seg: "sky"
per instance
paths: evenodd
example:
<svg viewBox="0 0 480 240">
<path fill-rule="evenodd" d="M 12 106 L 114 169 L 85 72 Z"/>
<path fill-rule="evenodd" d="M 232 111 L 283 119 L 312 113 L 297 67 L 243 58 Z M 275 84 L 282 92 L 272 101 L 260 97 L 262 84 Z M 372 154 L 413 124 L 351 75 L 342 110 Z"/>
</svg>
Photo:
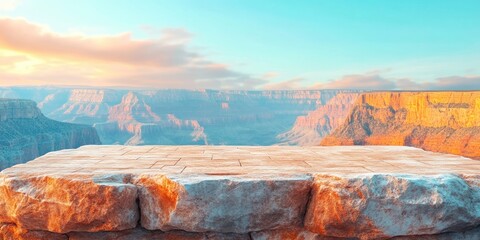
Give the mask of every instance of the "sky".
<svg viewBox="0 0 480 240">
<path fill-rule="evenodd" d="M 184 0 L 168 1 L 160 0 L 128 1 L 124 0 L 80 1 L 52 0 L 0 0 L 0 86 L 26 85 L 128 87 L 140 88 L 235 89 L 321 89 L 341 88 L 385 90 L 459 90 L 480 89 L 480 0 L 404 0 L 400 1 L 354 0 L 323 1 L 319 0 L 292 1 L 256 0 Z"/>
</svg>

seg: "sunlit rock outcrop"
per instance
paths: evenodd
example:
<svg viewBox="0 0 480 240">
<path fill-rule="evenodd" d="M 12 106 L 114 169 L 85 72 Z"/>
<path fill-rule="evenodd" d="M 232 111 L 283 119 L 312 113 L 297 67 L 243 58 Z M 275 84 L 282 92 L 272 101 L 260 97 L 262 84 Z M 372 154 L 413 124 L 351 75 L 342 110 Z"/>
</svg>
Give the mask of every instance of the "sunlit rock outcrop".
<svg viewBox="0 0 480 240">
<path fill-rule="evenodd" d="M 385 238 L 406 235 L 430 235 L 444 232 L 459 231 L 480 225 L 480 187 L 475 183 L 470 183 L 457 175 L 444 175 L 428 177 L 416 176 L 386 175 L 379 175 L 352 177 L 338 177 L 326 175 L 316 175 L 313 187 L 312 196 L 304 223 L 307 230 L 324 235 L 347 238 L 352 237 L 359 237 L 363 239 Z"/>
<path fill-rule="evenodd" d="M 236 177 L 186 177 L 169 179 L 163 176 L 158 177 L 146 175 L 138 178 L 134 183 L 140 187 L 140 194 L 141 222 L 143 227 L 147 229 L 173 230 L 178 229 L 193 232 L 203 232 L 207 231 L 245 233 L 265 229 L 272 229 L 293 226 L 301 226 L 311 182 L 310 176 L 286 177 L 266 177 L 262 178 Z"/>
<path fill-rule="evenodd" d="M 454 155 L 429 152 L 409 147 L 379 146 L 299 147 L 283 146 L 260 147 L 210 146 L 86 146 L 78 149 L 53 152 L 29 162 L 3 170 L 0 174 L 0 239 L 110 239 L 114 240 L 147 239 L 326 239 L 443 239 L 477 240 L 480 233 L 480 161 Z M 365 170 L 359 173 L 358 168 Z"/>
<path fill-rule="evenodd" d="M 321 145 L 403 145 L 419 147 L 431 151 L 450 153 L 475 158 L 480 158 L 480 91 L 470 92 L 389 92 L 365 93 L 356 101 L 355 105 L 343 125 L 339 127 L 322 141 Z"/>
<path fill-rule="evenodd" d="M 121 175 L 104 176 L 100 177 L 78 176 L 37 176 L 33 175 L 11 176 L 2 175 L 0 179 L 0 195 L 2 199 L 0 203 L 0 223 L 12 223 L 22 228 L 30 230 L 39 230 L 60 233 L 66 233 L 72 231 L 85 231 L 89 232 L 106 231 L 118 231 L 136 227 L 139 216 L 138 207 L 136 202 L 137 196 L 137 188 L 133 185 L 125 183 L 128 179 Z"/>
</svg>

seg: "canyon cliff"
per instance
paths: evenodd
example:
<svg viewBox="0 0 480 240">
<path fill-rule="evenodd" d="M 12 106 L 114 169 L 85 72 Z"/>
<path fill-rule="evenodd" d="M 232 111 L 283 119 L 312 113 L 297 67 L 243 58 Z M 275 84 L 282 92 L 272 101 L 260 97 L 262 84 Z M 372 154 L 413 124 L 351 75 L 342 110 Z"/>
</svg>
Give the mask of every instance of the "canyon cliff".
<svg viewBox="0 0 480 240">
<path fill-rule="evenodd" d="M 418 147 L 431 151 L 455 154 L 473 158 L 480 159 L 480 91 L 466 91 L 464 92 L 382 92 L 366 93 L 357 99 L 353 108 L 344 123 L 328 136 L 322 140 L 321 145 L 401 145 Z"/>
<path fill-rule="evenodd" d="M 31 88 L 13 87 L 11 88 L 0 88 L 0 96 L 12 98 L 26 98 L 36 101 L 46 116 L 58 121 L 91 125 L 95 127 L 103 144 L 143 145 L 150 144 L 190 144 L 203 145 L 207 144 L 224 145 L 271 145 L 279 143 L 278 135 L 290 130 L 299 116 L 305 115 L 324 105 L 340 93 L 353 92 L 346 90 L 299 90 L 277 91 L 211 90 L 145 90 L 105 89 L 85 88 L 81 89 L 69 88 Z M 284 138 L 280 141 L 289 141 Z M 297 142 L 302 145 L 302 140 Z"/>
<path fill-rule="evenodd" d="M 356 99 L 360 96 L 360 93 L 353 93 L 341 93 L 335 96 L 324 105 L 320 106 L 315 110 L 310 112 L 305 116 L 298 116 L 291 130 L 277 136 L 280 141 L 280 145 L 289 145 L 312 146 L 317 145 L 324 137 L 328 135 L 339 126 L 342 124 L 350 112 Z"/>
<path fill-rule="evenodd" d="M 36 103 L 30 100 L 8 99 L 0 99 L 0 170 L 13 165 L 26 162 L 51 151 L 69 148 L 76 148 L 83 145 L 90 144 L 100 144 L 100 141 L 94 128 L 85 125 L 81 125 L 58 122 L 45 117 L 41 112 Z"/>
</svg>

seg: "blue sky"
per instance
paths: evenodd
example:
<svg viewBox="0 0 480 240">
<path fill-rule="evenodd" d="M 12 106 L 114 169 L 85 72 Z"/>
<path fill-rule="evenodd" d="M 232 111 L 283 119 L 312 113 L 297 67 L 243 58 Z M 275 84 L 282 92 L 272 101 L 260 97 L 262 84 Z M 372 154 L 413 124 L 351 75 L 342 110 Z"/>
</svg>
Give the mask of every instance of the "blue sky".
<svg viewBox="0 0 480 240">
<path fill-rule="evenodd" d="M 3 18 L 24 19 L 29 23 L 44 27 L 52 33 L 64 36 L 75 34 L 85 36 L 114 36 L 124 33 L 131 33 L 131 39 L 148 41 L 162 37 L 162 29 L 180 29 L 188 39 L 187 43 L 182 42 L 182 49 L 202 56 L 203 60 L 222 66 L 235 73 L 236 82 L 249 77 L 259 80 L 243 86 L 253 88 L 279 88 L 340 87 L 351 82 L 344 78 L 356 76 L 355 81 L 375 76 L 378 80 L 364 80 L 393 82 L 390 88 L 434 87 L 442 79 L 458 78 L 462 84 L 477 80 L 480 73 L 480 1 L 370 1 L 341 0 L 337 1 L 255 1 L 244 0 L 162 1 L 105 1 L 9 0 L 0 0 L 0 13 Z M 34 54 L 24 49 L 0 45 L 4 49 L 27 53 L 35 58 Z M 125 81 L 111 80 L 100 85 L 125 85 Z M 205 85 L 207 87 L 224 84 L 224 80 Z M 172 85 L 159 81 L 157 87 Z M 155 81 L 146 81 L 148 86 L 155 85 Z M 202 88 L 201 79 L 194 82 Z M 195 73 L 190 71 L 184 78 Z M 55 56 L 54 51 L 47 56 Z M 43 83 L 40 78 L 35 83 Z M 226 84 L 227 88 L 236 85 Z M 402 85 L 397 82 L 410 83 Z"/>
</svg>

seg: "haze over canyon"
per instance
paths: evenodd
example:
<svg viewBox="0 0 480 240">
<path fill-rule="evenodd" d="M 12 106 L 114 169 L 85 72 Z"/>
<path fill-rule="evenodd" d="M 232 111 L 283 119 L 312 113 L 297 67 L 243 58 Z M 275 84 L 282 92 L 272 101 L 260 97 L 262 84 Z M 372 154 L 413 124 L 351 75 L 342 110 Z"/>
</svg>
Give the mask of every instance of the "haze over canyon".
<svg viewBox="0 0 480 240">
<path fill-rule="evenodd" d="M 356 90 L 295 90 L 273 91 L 195 90 L 139 90 L 87 88 L 23 87 L 0 88 L 0 98 L 26 98 L 36 101 L 38 106 L 47 117 L 64 122 L 91 125 L 96 129 L 102 144 L 148 145 L 152 144 L 175 145 L 298 145 L 302 146 L 329 145 L 404 145 L 420 147 L 429 150 L 456 154 L 479 159 L 480 129 L 480 92 L 475 91 L 451 92 L 372 92 Z"/>
</svg>

